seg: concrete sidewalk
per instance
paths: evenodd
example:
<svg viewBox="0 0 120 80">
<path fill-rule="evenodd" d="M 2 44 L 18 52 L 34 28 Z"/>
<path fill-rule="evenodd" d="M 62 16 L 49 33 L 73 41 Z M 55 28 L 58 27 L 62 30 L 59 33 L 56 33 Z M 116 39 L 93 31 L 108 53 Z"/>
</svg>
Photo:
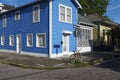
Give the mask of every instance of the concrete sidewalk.
<svg viewBox="0 0 120 80">
<path fill-rule="evenodd" d="M 64 68 L 73 67 L 73 66 L 72 64 L 63 62 L 62 58 L 61 60 L 56 59 L 52 59 L 43 57 L 36 57 L 32 56 L 24 55 L 19 54 L 11 53 L 0 52 L 0 62 L 5 63 L 11 64 L 13 65 L 17 65 L 18 67 L 18 65 L 22 66 L 20 65 L 28 67 L 43 68 L 50 68 L 48 67 L 56 68 L 60 68 L 60 67 Z M 88 62 L 95 59 L 100 59 L 105 60 L 115 58 L 119 53 L 116 54 L 115 52 L 92 52 L 88 54 L 83 54 L 83 60 L 84 62 Z"/>
</svg>

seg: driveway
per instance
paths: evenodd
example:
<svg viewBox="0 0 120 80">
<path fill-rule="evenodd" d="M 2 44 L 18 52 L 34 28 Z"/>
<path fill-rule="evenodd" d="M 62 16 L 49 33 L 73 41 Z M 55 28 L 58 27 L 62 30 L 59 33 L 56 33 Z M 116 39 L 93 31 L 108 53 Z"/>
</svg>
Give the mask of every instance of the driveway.
<svg viewBox="0 0 120 80">
<path fill-rule="evenodd" d="M 50 71 L 41 70 L 37 70 L 23 69 L 7 65 L 3 64 L 0 64 L 0 80 L 120 80 L 120 58 L 118 58 L 102 63 L 103 64 L 99 65 L 93 67 L 79 68 L 65 69 Z"/>
</svg>

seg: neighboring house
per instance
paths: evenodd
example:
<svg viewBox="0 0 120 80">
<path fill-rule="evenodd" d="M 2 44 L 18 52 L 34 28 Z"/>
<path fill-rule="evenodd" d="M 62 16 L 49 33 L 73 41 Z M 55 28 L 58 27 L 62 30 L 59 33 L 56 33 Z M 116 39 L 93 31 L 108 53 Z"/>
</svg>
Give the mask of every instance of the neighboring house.
<svg viewBox="0 0 120 80">
<path fill-rule="evenodd" d="M 0 3 L 0 13 L 8 11 L 14 9 L 16 7 L 9 5 Z"/>
<path fill-rule="evenodd" d="M 76 48 L 75 38 L 73 34 L 74 29 L 74 25 L 76 25 L 78 20 L 78 8 L 81 8 L 81 6 L 78 2 L 77 0 L 40 0 L 33 2 L 11 10 L 0 14 L 0 25 L 1 23 L 0 30 L 0 51 L 15 52 L 23 54 L 26 54 L 39 56 L 46 57 L 50 57 L 50 58 L 63 56 L 72 54 L 73 52 Z"/>
<path fill-rule="evenodd" d="M 93 32 L 94 37 L 93 35 L 94 40 L 93 38 L 93 44 L 94 50 L 112 50 L 110 49 L 114 46 L 112 46 L 112 41 L 110 33 L 111 33 L 112 28 L 116 27 L 117 25 L 118 27 L 118 24 L 114 22 L 109 20 L 110 19 L 106 19 L 105 17 L 100 16 L 96 14 L 97 15 L 90 15 L 84 16 L 87 18 L 95 24 L 96 24 L 96 28 L 95 26 Z"/>
<path fill-rule="evenodd" d="M 80 50 L 80 52 L 91 52 L 93 47 L 93 28 L 95 25 L 89 20 L 85 17 L 80 15 L 78 15 L 78 25 L 75 27 L 77 31 L 75 33 L 77 36 L 77 42 L 76 40 L 77 44 L 77 50 Z"/>
</svg>

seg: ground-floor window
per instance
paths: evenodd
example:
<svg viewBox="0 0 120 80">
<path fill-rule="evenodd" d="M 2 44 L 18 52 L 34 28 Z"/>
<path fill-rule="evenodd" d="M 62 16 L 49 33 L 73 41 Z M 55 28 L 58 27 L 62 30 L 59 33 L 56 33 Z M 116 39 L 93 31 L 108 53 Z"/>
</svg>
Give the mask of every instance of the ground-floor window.
<svg viewBox="0 0 120 80">
<path fill-rule="evenodd" d="M 46 34 L 42 34 L 44 33 L 40 34 L 36 34 L 36 47 L 45 48 L 46 46 Z"/>
<path fill-rule="evenodd" d="M 33 43 L 33 35 L 31 34 L 27 34 L 27 45 L 28 47 L 32 47 Z"/>
<path fill-rule="evenodd" d="M 14 46 L 14 37 L 15 36 L 11 35 L 9 37 L 9 44 L 10 46 Z"/>
<path fill-rule="evenodd" d="M 5 45 L 5 36 L 3 35 L 1 35 L 1 45 Z"/>
<path fill-rule="evenodd" d="M 90 46 L 91 42 L 91 41 L 92 37 L 91 39 L 92 35 L 91 37 L 92 33 L 91 35 L 92 31 L 91 30 L 83 29 L 79 29 L 78 31 L 77 29 L 78 37 L 78 47 Z"/>
</svg>

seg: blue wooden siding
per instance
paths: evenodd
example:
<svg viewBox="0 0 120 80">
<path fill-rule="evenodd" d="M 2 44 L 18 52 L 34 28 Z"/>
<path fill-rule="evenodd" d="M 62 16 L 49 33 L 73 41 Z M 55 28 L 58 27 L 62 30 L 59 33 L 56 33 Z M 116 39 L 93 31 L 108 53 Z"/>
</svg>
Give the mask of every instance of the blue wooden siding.
<svg viewBox="0 0 120 80">
<path fill-rule="evenodd" d="M 58 49 L 58 53 L 62 53 L 62 47 L 61 43 L 62 39 L 62 34 L 63 30 L 68 30 L 72 32 L 73 32 L 74 28 L 73 30 L 73 25 L 77 24 L 77 13 L 76 15 L 77 9 L 76 7 L 71 0 L 53 0 L 53 5 L 52 3 L 53 9 L 52 11 L 53 15 L 52 13 L 53 18 L 51 19 L 53 19 L 52 24 L 52 53 L 56 53 L 56 48 L 55 50 L 54 45 L 60 45 L 60 48 Z M 72 23 L 68 23 L 62 22 L 59 21 L 59 4 L 62 4 L 72 8 Z M 71 47 L 69 49 L 71 53 L 74 49 L 75 51 L 75 39 L 72 33 L 70 36 L 70 42 L 68 43 L 70 43 L 69 47 Z"/>
<path fill-rule="evenodd" d="M 7 27 L 5 28 L 2 27 L 2 15 L 4 15 L 4 14 L 0 15 L 0 35 L 5 35 L 5 45 L 3 46 L 0 45 L 0 49 L 15 50 L 16 50 L 16 36 L 17 34 L 21 34 L 22 36 L 22 51 L 29 52 L 43 53 L 48 54 L 49 44 L 48 37 L 49 39 L 48 33 L 49 35 L 48 31 L 49 31 L 48 27 L 49 28 L 49 1 L 45 0 L 46 1 L 43 1 L 39 3 L 36 3 L 41 6 L 40 7 L 40 22 L 36 23 L 33 23 L 33 6 L 37 4 L 27 6 L 23 7 L 19 9 L 18 9 L 20 12 L 20 20 L 15 21 L 15 11 L 18 11 L 16 10 L 15 10 L 5 13 L 6 17 L 7 15 Z M 36 34 L 39 33 L 46 33 L 46 48 L 36 48 Z M 27 40 L 26 35 L 28 34 L 33 34 L 33 47 L 27 47 L 27 43 L 26 38 Z M 13 48 L 12 46 L 9 46 L 9 35 L 14 35 L 14 44 Z"/>
</svg>

